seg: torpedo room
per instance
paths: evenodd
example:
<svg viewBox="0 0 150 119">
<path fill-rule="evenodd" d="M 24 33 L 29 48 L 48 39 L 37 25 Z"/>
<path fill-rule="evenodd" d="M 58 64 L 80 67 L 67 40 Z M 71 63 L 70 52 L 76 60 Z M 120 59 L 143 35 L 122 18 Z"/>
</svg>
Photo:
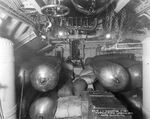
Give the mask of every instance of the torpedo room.
<svg viewBox="0 0 150 119">
<path fill-rule="evenodd" d="M 150 119 L 150 71 L 150 0 L 0 0 L 0 119 Z"/>
</svg>

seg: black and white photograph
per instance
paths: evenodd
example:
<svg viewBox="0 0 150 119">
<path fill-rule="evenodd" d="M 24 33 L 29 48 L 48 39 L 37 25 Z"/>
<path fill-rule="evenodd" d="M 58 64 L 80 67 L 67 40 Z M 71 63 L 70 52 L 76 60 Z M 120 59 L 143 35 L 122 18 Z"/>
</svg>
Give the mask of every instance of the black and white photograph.
<svg viewBox="0 0 150 119">
<path fill-rule="evenodd" d="M 0 119 L 150 119 L 150 0 L 0 0 Z"/>
</svg>

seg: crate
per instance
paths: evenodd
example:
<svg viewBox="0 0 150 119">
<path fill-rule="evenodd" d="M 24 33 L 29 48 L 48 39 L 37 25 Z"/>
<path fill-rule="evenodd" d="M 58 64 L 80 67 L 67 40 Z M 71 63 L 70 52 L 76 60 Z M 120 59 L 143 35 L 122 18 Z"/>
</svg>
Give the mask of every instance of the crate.
<svg viewBox="0 0 150 119">
<path fill-rule="evenodd" d="M 87 92 L 83 92 L 81 96 L 81 97 L 76 96 L 72 96 L 64 97 L 58 99 L 58 105 L 55 117 L 55 119 L 88 119 L 89 107 L 89 103 L 88 94 Z"/>
</svg>

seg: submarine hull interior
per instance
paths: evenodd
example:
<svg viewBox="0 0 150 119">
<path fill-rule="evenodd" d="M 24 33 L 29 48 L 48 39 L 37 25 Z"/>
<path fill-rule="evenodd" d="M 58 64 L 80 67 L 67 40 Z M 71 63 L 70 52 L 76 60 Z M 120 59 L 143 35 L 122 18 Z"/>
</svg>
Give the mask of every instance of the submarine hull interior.
<svg viewBox="0 0 150 119">
<path fill-rule="evenodd" d="M 150 119 L 150 91 L 149 93 L 150 63 L 150 1 L 148 0 L 0 0 L 0 86 L 0 118 L 5 119 L 9 118 L 14 119 Z"/>
</svg>

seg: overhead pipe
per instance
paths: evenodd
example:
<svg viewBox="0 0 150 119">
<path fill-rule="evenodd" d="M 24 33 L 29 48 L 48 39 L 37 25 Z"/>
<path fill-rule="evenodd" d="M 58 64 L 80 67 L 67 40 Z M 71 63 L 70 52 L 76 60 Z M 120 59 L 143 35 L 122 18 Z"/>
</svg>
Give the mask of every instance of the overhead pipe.
<svg viewBox="0 0 150 119">
<path fill-rule="evenodd" d="M 0 101 L 1 105 L 0 105 L 1 110 L 1 114 L 3 114 L 4 118 L 5 119 L 11 118 L 12 119 L 16 119 L 16 111 L 15 94 L 15 85 L 14 68 L 14 51 L 13 44 L 10 40 L 0 37 Z"/>
<path fill-rule="evenodd" d="M 68 35 L 62 36 L 58 39 L 88 39 L 99 38 L 104 39 L 104 37 L 103 37 L 101 32 L 96 32 L 96 34 L 90 35 L 86 34 L 82 34 Z M 59 40 L 55 41 L 57 38 L 57 37 L 50 36 L 49 38 L 53 40 L 52 42 L 56 42 Z M 106 40 L 106 42 L 107 42 L 107 41 Z"/>
<path fill-rule="evenodd" d="M 73 29 L 82 30 L 91 31 L 95 29 L 96 29 L 96 28 L 98 24 L 98 20 L 99 19 L 95 18 L 94 18 L 93 22 L 94 20 L 94 25 L 90 26 L 92 25 L 88 25 L 88 20 L 87 18 L 86 25 L 87 23 L 86 27 L 84 26 L 83 25 L 83 24 L 80 26 L 79 26 L 75 25 L 77 26 L 69 25 L 65 27 L 69 29 Z M 81 19 L 82 21 L 83 22 L 83 19 Z M 72 21 L 73 23 L 73 18 Z M 68 19 L 70 19 L 69 17 Z"/>
<path fill-rule="evenodd" d="M 87 15 L 91 15 L 98 14 L 102 13 L 104 10 L 108 8 L 110 4 L 111 4 L 116 0 L 111 0 L 107 3 L 105 4 L 107 5 L 102 6 L 104 7 L 99 8 L 93 12 L 93 11 L 86 10 L 86 9 L 78 4 L 73 0 L 71 0 L 72 4 L 74 5 L 77 10 Z"/>
<path fill-rule="evenodd" d="M 148 37 L 142 42 L 143 44 L 143 58 L 142 56 L 143 60 L 143 113 L 145 117 L 145 119 L 150 119 L 150 99 L 149 101 L 150 97 L 150 90 L 149 92 L 150 88 L 150 52 L 149 54 L 150 48 L 150 37 Z"/>
<path fill-rule="evenodd" d="M 26 14 L 22 14 L 22 13 L 19 9 L 18 11 L 14 10 L 10 7 L 8 7 L 10 6 L 2 1 L 0 1 L 0 9 L 1 9 L 5 12 L 6 12 L 11 16 L 16 18 L 29 25 L 30 27 L 31 25 L 34 29 L 35 25 L 34 22 L 26 16 L 24 15 Z"/>
</svg>

